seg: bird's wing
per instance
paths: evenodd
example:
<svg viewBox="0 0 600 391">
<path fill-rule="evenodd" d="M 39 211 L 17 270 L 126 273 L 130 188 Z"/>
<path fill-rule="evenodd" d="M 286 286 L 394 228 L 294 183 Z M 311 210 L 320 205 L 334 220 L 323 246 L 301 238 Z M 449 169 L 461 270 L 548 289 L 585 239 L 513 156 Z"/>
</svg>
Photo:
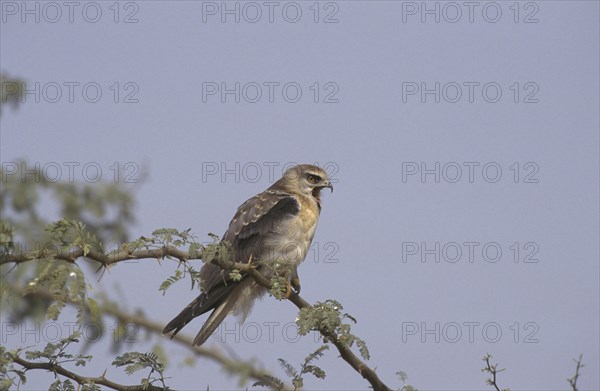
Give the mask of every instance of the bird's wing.
<svg viewBox="0 0 600 391">
<path fill-rule="evenodd" d="M 247 200 L 238 209 L 223 237 L 223 241 L 230 244 L 235 262 L 247 263 L 251 257 L 255 260 L 260 260 L 262 255 L 262 240 L 265 235 L 276 230 L 278 223 L 290 217 L 298 214 L 300 210 L 300 204 L 296 197 L 286 192 L 275 190 L 268 190 Z M 205 292 L 209 292 L 223 284 L 229 282 L 228 274 L 217 265 L 207 264 L 203 266 L 201 278 L 202 277 L 205 287 Z"/>
<path fill-rule="evenodd" d="M 300 205 L 296 197 L 286 192 L 275 190 L 268 190 L 249 199 L 240 206 L 236 214 L 230 223 L 228 229 L 223 238 L 235 247 L 240 242 L 257 234 L 264 234 L 272 230 L 274 225 L 279 221 L 292 215 L 297 215 L 300 210 Z"/>
<path fill-rule="evenodd" d="M 288 193 L 276 190 L 268 190 L 249 199 L 239 207 L 226 232 L 223 239 L 231 245 L 235 262 L 247 263 L 251 255 L 254 260 L 260 260 L 264 235 L 277 229 L 277 224 L 285 219 L 298 214 L 300 210 L 300 204 L 294 196 Z M 229 278 L 229 274 L 216 265 L 208 263 L 201 268 L 201 276 L 204 286 L 203 293 L 182 310 L 164 329 L 163 334 L 174 330 L 172 337 L 194 318 L 212 309 L 219 308 L 222 317 L 226 316 L 221 307 L 227 298 L 241 281 L 233 281 Z M 230 308 L 233 303 L 229 302 Z M 215 322 L 206 322 L 210 324 Z"/>
</svg>

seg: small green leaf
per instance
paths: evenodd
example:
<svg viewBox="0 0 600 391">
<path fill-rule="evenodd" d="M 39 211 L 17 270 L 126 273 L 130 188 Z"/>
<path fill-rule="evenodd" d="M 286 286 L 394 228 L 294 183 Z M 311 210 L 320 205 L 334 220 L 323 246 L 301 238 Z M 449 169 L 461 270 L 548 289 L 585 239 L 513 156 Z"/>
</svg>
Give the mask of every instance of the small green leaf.
<svg viewBox="0 0 600 391">
<path fill-rule="evenodd" d="M 295 368 L 285 360 L 279 357 L 278 361 L 280 365 L 285 372 L 288 377 L 293 378 L 297 377 L 297 372 Z"/>
<path fill-rule="evenodd" d="M 152 233 L 153 236 L 174 235 L 178 235 L 178 230 L 177 230 L 173 228 L 162 228 L 154 231 Z"/>
<path fill-rule="evenodd" d="M 241 275 L 239 270 L 235 269 L 233 269 L 229 274 L 229 278 L 234 281 L 239 281 L 242 279 L 242 275 Z"/>
<path fill-rule="evenodd" d="M 174 275 L 168 278 L 160 284 L 159 291 L 163 291 L 163 296 L 165 295 L 167 290 L 171 285 L 180 280 L 183 278 L 183 273 L 181 270 L 177 269 Z"/>
</svg>

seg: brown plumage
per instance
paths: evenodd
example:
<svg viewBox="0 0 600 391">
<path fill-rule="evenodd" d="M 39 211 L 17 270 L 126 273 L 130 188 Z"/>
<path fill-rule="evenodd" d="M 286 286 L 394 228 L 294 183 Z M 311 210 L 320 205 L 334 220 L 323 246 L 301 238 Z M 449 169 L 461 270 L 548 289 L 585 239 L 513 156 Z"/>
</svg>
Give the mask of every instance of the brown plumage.
<svg viewBox="0 0 600 391">
<path fill-rule="evenodd" d="M 298 165 L 287 170 L 283 177 L 265 191 L 249 199 L 239 207 L 222 239 L 231 245 L 233 261 L 247 264 L 250 258 L 264 276 L 270 279 L 274 268 L 282 266 L 290 270 L 289 277 L 298 292 L 300 287 L 296 268 L 305 258 L 315 233 L 317 223 L 321 208 L 320 201 L 320 191 L 326 187 L 333 189 L 326 172 L 318 167 L 310 165 Z M 173 331 L 172 337 L 194 318 L 207 312 L 213 310 L 194 340 L 194 345 L 201 345 L 212 334 L 228 314 L 241 315 L 243 320 L 247 316 L 255 299 L 266 292 L 264 288 L 256 284 L 251 277 L 245 276 L 239 281 L 231 281 L 228 273 L 215 264 L 205 264 L 200 271 L 204 286 L 204 291 L 175 317 L 163 330 L 163 335 Z"/>
</svg>

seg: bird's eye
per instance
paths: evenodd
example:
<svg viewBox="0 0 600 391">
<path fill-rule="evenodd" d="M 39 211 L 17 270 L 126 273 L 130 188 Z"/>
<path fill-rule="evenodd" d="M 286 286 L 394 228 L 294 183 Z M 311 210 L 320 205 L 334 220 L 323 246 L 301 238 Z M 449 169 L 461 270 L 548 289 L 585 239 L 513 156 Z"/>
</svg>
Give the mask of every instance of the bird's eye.
<svg viewBox="0 0 600 391">
<path fill-rule="evenodd" d="M 320 181 L 320 177 L 311 174 L 307 176 L 308 183 L 309 182 L 313 184 L 318 183 Z"/>
</svg>

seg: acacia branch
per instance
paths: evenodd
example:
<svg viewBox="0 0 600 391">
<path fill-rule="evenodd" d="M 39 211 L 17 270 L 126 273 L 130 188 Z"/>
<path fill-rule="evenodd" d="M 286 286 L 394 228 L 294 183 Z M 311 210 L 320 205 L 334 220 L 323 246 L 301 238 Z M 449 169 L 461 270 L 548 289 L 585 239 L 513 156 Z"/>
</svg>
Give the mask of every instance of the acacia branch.
<svg viewBox="0 0 600 391">
<path fill-rule="evenodd" d="M 264 371 L 254 368 L 250 362 L 242 362 L 228 358 L 221 352 L 216 349 L 211 349 L 193 345 L 193 338 L 182 334 L 177 334 L 171 339 L 181 345 L 192 351 L 196 356 L 208 358 L 218 363 L 232 374 L 237 374 L 235 368 L 239 368 L 240 363 L 248 367 L 248 376 L 256 381 L 259 381 L 272 387 L 277 389 L 281 387 L 277 383 L 273 381 L 273 376 Z M 122 322 L 127 323 L 132 323 L 138 325 L 146 330 L 161 336 L 165 325 L 157 322 L 154 322 L 142 316 L 136 315 L 130 315 L 113 308 L 103 310 L 108 314 L 113 316 Z"/>
<path fill-rule="evenodd" d="M 232 374 L 237 374 L 236 368 L 239 368 L 241 362 L 248 370 L 248 376 L 254 380 L 259 381 L 276 389 L 280 387 L 274 380 L 274 376 L 265 371 L 255 368 L 252 363 L 238 360 L 233 360 L 227 357 L 220 351 L 216 349 L 212 349 L 193 345 L 193 338 L 180 334 L 176 334 L 172 339 L 192 352 L 196 356 L 210 359 L 218 363 Z M 151 320 L 141 315 L 133 315 L 123 311 L 112 305 L 99 305 L 98 311 L 113 317 L 118 321 L 124 324 L 134 324 L 151 333 L 161 336 L 165 325 Z M 33 295 L 44 300 L 53 301 L 57 298 L 47 290 L 39 289 L 33 292 L 28 292 L 24 289 L 11 285 L 7 288 L 18 294 L 24 294 Z M 73 306 L 79 306 L 83 303 L 75 300 L 67 300 L 66 303 Z M 83 304 L 87 311 L 90 311 L 89 303 L 85 302 Z"/>
<path fill-rule="evenodd" d="M 481 371 L 490 373 L 492 377 L 486 380 L 486 384 L 493 386 L 496 391 L 502 391 L 497 383 L 497 374 L 505 370 L 506 369 L 498 369 L 498 364 L 491 365 L 490 360 L 492 357 L 489 353 L 484 356 L 483 361 L 485 361 L 486 365 Z"/>
<path fill-rule="evenodd" d="M 572 378 L 567 379 L 572 389 L 572 391 L 578 391 L 577 384 L 578 379 L 580 375 L 580 369 L 586 365 L 582 365 L 582 354 L 580 354 L 578 359 L 577 360 L 573 359 L 576 363 L 576 367 L 575 374 Z"/>
<path fill-rule="evenodd" d="M 193 338 L 182 334 L 177 334 L 171 339 L 193 352 L 195 356 L 208 358 L 216 362 L 233 374 L 237 374 L 235 368 L 239 368 L 240 361 L 228 358 L 221 352 L 216 349 L 211 349 L 193 345 Z M 104 306 L 99 309 L 114 317 L 125 324 L 130 323 L 138 325 L 146 330 L 161 336 L 165 325 L 148 319 L 140 315 L 131 315 L 109 306 Z M 259 381 L 269 385 L 274 388 L 279 388 L 279 385 L 273 381 L 273 376 L 264 371 L 254 368 L 250 362 L 241 362 L 248 367 L 248 376 L 256 381 Z"/>
<path fill-rule="evenodd" d="M 87 377 L 79 375 L 60 366 L 60 365 L 52 363 L 40 363 L 27 361 L 15 355 L 12 358 L 13 362 L 21 366 L 27 370 L 31 370 L 40 369 L 50 371 L 68 378 L 75 381 L 81 385 L 91 383 L 108 387 L 114 390 L 123 391 L 164 391 L 164 388 L 155 386 L 149 384 L 145 385 L 137 385 L 129 386 L 116 383 L 108 379 L 104 375 L 97 377 Z"/>
<path fill-rule="evenodd" d="M 336 334 L 331 332 L 322 326 L 318 330 L 321 335 L 332 343 L 337 349 L 343 359 L 356 371 L 365 379 L 370 383 L 374 390 L 379 391 L 392 391 L 389 387 L 383 383 L 374 370 L 369 367 L 357 356 L 356 356 L 348 346 L 340 340 Z M 287 299 L 301 309 L 310 309 L 314 307 L 296 293 L 292 291 Z M 255 269 L 250 269 L 248 273 L 257 283 L 267 289 L 271 289 L 271 282 L 263 276 Z"/>
<path fill-rule="evenodd" d="M 110 265 L 125 261 L 154 258 L 155 259 L 162 259 L 166 257 L 172 257 L 184 262 L 194 259 L 202 259 L 201 253 L 194 257 L 190 257 L 188 252 L 169 245 L 154 249 L 146 249 L 130 251 L 124 249 L 106 254 L 91 248 L 85 255 L 81 248 L 56 252 L 52 257 L 74 263 L 78 257 L 84 257 L 95 261 L 106 267 Z M 380 380 L 375 371 L 354 354 L 350 348 L 339 339 L 337 335 L 324 328 L 319 328 L 320 334 L 332 342 L 339 352 L 341 357 L 356 371 L 371 384 L 374 390 L 380 391 L 392 390 Z M 272 289 L 271 282 L 263 276 L 250 264 L 231 262 L 226 266 L 218 265 L 223 268 L 234 269 L 248 273 L 257 283 L 267 289 Z M 33 254 L 22 253 L 18 254 L 7 254 L 0 259 L 0 264 L 13 263 L 17 264 L 44 258 L 40 251 Z M 309 309 L 313 307 L 295 292 L 291 292 L 288 299 L 300 309 L 305 308 Z"/>
<path fill-rule="evenodd" d="M 188 260 L 201 259 L 201 255 L 194 257 L 190 257 L 188 252 L 169 245 L 160 248 L 152 249 L 142 249 L 131 251 L 123 249 L 106 254 L 94 249 L 89 249 L 86 254 L 81 247 L 67 250 L 61 249 L 52 252 L 42 250 L 29 252 L 21 252 L 14 254 L 3 254 L 0 258 L 0 265 L 13 263 L 18 264 L 38 260 L 43 260 L 49 258 L 58 259 L 73 263 L 80 257 L 84 257 L 97 262 L 106 267 L 120 262 L 141 259 L 163 259 L 166 257 L 173 257 L 183 262 Z"/>
</svg>

